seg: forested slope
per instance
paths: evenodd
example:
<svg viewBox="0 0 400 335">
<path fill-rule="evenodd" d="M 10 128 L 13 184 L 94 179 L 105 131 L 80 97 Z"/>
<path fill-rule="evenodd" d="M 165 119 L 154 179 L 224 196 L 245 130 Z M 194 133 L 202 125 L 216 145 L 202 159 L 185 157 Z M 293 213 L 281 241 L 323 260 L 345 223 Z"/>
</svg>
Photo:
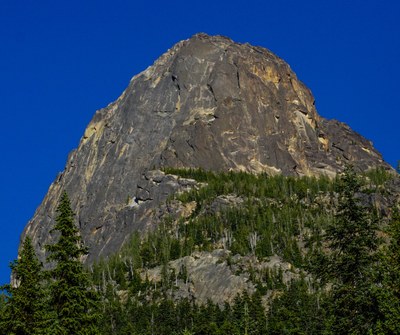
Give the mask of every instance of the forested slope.
<svg viewBox="0 0 400 335">
<path fill-rule="evenodd" d="M 379 168 L 361 176 L 349 169 L 341 178 L 301 178 L 233 173 L 215 173 L 198 170 L 165 169 L 165 173 L 196 180 L 201 186 L 176 195 L 168 200 L 171 215 L 165 215 L 162 224 L 142 238 L 136 233 L 118 254 L 93 266 L 91 270 L 95 284 L 103 294 L 104 334 L 134 333 L 143 334 L 180 334 L 184 332 L 198 334 L 320 334 L 324 331 L 347 334 L 352 328 L 355 334 L 364 334 L 369 330 L 387 333 L 390 321 L 398 311 L 399 296 L 393 287 L 381 287 L 387 278 L 397 278 L 399 265 L 387 267 L 387 262 L 396 262 L 396 230 L 400 224 L 396 210 L 398 206 L 398 177 Z M 387 293 L 397 302 L 390 308 L 385 307 Z M 363 315 L 357 324 L 352 313 Z M 347 308 L 346 313 L 338 313 L 337 307 Z M 339 296 L 343 299 L 342 306 L 335 305 Z M 357 243 L 349 248 L 352 238 Z M 361 272 L 364 276 L 360 277 L 352 272 Z"/>
</svg>

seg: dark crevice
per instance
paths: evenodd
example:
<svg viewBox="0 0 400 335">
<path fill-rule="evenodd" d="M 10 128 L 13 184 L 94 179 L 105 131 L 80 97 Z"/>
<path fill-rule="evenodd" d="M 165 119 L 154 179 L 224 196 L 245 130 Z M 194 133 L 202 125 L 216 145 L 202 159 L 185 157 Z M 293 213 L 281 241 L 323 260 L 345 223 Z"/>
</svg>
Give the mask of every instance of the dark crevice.
<svg viewBox="0 0 400 335">
<path fill-rule="evenodd" d="M 171 77 L 174 84 L 177 88 L 180 93 L 180 86 L 177 76 L 173 75 Z"/>
<path fill-rule="evenodd" d="M 148 192 L 149 192 L 146 188 L 138 184 L 137 187 L 138 189 L 147 191 Z"/>
<path fill-rule="evenodd" d="M 148 201 L 152 201 L 154 199 L 150 197 L 136 197 L 134 200 L 134 202 L 138 204 L 141 203 Z"/>
<path fill-rule="evenodd" d="M 332 147 L 333 147 L 343 152 L 344 152 L 344 149 L 340 147 L 339 146 L 338 144 L 334 143 L 332 143 Z"/>
<path fill-rule="evenodd" d="M 215 103 L 217 100 L 215 94 L 211 85 L 209 84 L 207 84 L 207 87 L 213 96 Z"/>
<path fill-rule="evenodd" d="M 190 143 L 190 140 L 186 140 L 186 142 L 193 151 L 195 151 L 195 149 L 194 145 Z"/>
<path fill-rule="evenodd" d="M 165 116 L 173 113 L 173 111 L 167 110 L 155 110 L 151 111 L 155 114 L 156 114 L 160 116 Z"/>
<path fill-rule="evenodd" d="M 233 63 L 234 67 L 235 65 L 236 71 L 237 85 L 239 89 L 241 89 L 240 80 L 239 69 L 237 64 L 235 60 Z"/>
</svg>

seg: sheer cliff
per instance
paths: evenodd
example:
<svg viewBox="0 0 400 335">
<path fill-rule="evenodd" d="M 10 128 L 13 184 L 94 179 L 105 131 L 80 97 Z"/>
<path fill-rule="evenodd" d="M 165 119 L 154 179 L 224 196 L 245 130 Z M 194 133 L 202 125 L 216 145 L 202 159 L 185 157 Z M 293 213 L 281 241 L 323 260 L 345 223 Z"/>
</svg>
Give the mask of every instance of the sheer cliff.
<svg viewBox="0 0 400 335">
<path fill-rule="evenodd" d="M 69 156 L 64 170 L 51 185 L 47 194 L 23 233 L 32 237 L 40 257 L 44 258 L 44 245 L 52 240 L 51 229 L 54 221 L 56 205 L 62 191 L 66 190 L 70 196 L 82 236 L 90 251 L 86 262 L 91 262 L 101 256 L 106 256 L 119 249 L 132 232 L 151 228 L 157 221 L 157 206 L 165 201 L 174 192 L 197 186 L 189 180 L 179 179 L 153 171 L 166 167 L 199 167 L 207 170 L 224 171 L 228 170 L 290 175 L 323 175 L 334 176 L 348 162 L 360 170 L 381 166 L 390 169 L 369 141 L 353 131 L 346 125 L 334 120 L 327 120 L 317 114 L 312 94 L 284 61 L 265 48 L 236 43 L 226 37 L 198 34 L 189 39 L 177 43 L 146 70 L 133 77 L 128 87 L 117 100 L 95 114 L 76 149 Z"/>
</svg>

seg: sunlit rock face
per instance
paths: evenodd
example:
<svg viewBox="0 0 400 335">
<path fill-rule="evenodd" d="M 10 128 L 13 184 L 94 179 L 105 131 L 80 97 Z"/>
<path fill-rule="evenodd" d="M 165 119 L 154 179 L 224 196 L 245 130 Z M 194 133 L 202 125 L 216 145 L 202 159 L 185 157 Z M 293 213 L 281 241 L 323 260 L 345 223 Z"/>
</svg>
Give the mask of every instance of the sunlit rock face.
<svg viewBox="0 0 400 335">
<path fill-rule="evenodd" d="M 340 122 L 326 120 L 317 114 L 312 94 L 284 61 L 265 48 L 236 43 L 226 37 L 198 34 L 189 39 L 177 43 L 146 70 L 132 78 L 128 87 L 116 101 L 95 113 L 83 136 L 77 149 L 69 155 L 65 169 L 53 183 L 33 218 L 26 227 L 22 237 L 30 234 L 41 258 L 44 259 L 44 245 L 51 242 L 54 237 L 50 231 L 54 222 L 56 205 L 62 191 L 68 191 L 82 236 L 90 251 L 86 262 L 91 262 L 101 256 L 106 256 L 119 249 L 133 231 L 147 229 L 158 222 L 155 208 L 174 192 L 198 185 L 166 175 L 159 171 L 161 167 L 199 167 L 209 170 L 240 170 L 258 173 L 293 175 L 335 175 L 347 162 L 362 170 L 381 165 L 389 168 L 371 143 Z"/>
</svg>

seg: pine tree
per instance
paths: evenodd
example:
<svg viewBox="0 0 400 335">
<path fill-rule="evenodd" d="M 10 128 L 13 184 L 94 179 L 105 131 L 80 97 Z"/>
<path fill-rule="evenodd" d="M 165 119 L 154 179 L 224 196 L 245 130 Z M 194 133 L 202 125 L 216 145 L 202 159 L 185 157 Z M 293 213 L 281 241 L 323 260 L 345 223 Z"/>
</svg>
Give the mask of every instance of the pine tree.
<svg viewBox="0 0 400 335">
<path fill-rule="evenodd" d="M 8 298 L 7 294 L 4 292 L 0 292 L 0 334 L 5 334 L 7 333 L 6 326 L 7 318 L 6 310 Z"/>
<path fill-rule="evenodd" d="M 309 335 L 313 334 L 318 335 L 323 333 L 325 315 L 323 309 L 318 307 L 318 299 L 317 294 L 309 292 L 308 285 L 304 278 L 291 282 L 290 286 L 279 296 L 272 301 L 268 313 L 268 334 L 305 334 Z"/>
<path fill-rule="evenodd" d="M 98 315 L 96 312 L 96 306 L 98 299 L 96 292 L 90 286 L 88 275 L 84 270 L 80 258 L 87 253 L 87 249 L 83 245 L 77 228 L 74 224 L 74 214 L 71 208 L 70 201 L 65 191 L 62 195 L 57 208 L 56 224 L 53 230 L 59 233 L 59 239 L 55 244 L 46 246 L 49 253 L 48 262 L 55 262 L 55 266 L 49 273 L 51 278 L 50 289 L 50 302 L 54 312 L 55 323 L 53 322 L 52 334 L 62 334 L 91 335 L 98 334 Z"/>
<path fill-rule="evenodd" d="M 380 314 L 380 319 L 377 324 L 377 334 L 400 334 L 400 215 L 399 211 L 395 209 L 388 228 L 388 234 L 390 239 L 390 243 L 384 247 L 380 255 L 380 260 L 377 271 L 379 285 L 377 285 L 378 302 Z"/>
<path fill-rule="evenodd" d="M 330 251 L 326 259 L 326 263 L 319 271 L 318 276 L 332 283 L 332 288 L 330 292 L 331 300 L 331 312 L 332 316 L 331 325 L 334 334 L 367 334 L 377 318 L 376 303 L 372 288 L 372 270 L 378 245 L 378 239 L 376 235 L 376 221 L 371 210 L 362 206 L 356 195 L 360 193 L 361 185 L 354 170 L 348 166 L 339 181 L 339 205 L 334 224 L 329 226 L 324 237 L 325 242 Z"/>
<path fill-rule="evenodd" d="M 46 333 L 46 319 L 48 319 L 46 304 L 46 297 L 45 290 L 43 286 L 43 274 L 42 267 L 36 256 L 30 237 L 25 238 L 18 260 L 12 262 L 10 266 L 17 285 L 7 285 L 4 287 L 9 295 L 4 309 L 2 330 L 9 334 L 25 334 L 34 335 Z"/>
</svg>

